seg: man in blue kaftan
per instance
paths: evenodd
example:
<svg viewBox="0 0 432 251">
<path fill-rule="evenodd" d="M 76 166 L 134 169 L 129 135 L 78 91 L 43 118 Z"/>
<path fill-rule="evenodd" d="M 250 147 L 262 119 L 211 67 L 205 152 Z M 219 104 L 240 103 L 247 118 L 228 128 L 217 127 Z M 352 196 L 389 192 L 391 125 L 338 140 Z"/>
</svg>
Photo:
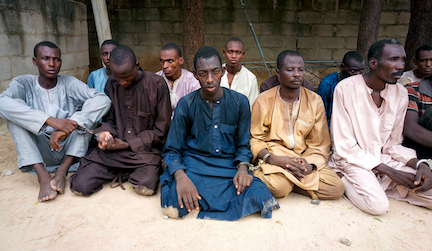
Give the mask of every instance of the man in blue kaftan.
<svg viewBox="0 0 432 251">
<path fill-rule="evenodd" d="M 273 210 L 280 207 L 263 182 L 248 173 L 248 165 L 252 155 L 250 149 L 250 120 L 251 116 L 248 99 L 244 95 L 228 89 L 220 87 L 220 80 L 224 73 L 220 56 L 216 49 L 206 46 L 197 51 L 194 60 L 195 69 L 194 73 L 202 88 L 182 98 L 177 105 L 174 116 L 162 156 L 167 166 L 161 178 L 161 205 L 165 214 L 172 218 L 183 217 L 189 212 L 200 209 L 198 218 L 226 220 L 236 220 L 247 215 L 261 211 L 262 218 L 270 218 Z"/>
</svg>

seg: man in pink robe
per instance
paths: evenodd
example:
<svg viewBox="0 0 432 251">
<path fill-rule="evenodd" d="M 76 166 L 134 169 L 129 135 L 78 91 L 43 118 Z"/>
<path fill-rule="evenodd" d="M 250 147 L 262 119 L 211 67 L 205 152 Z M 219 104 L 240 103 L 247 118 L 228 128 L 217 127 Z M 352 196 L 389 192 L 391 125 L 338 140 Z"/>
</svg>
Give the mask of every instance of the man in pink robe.
<svg viewBox="0 0 432 251">
<path fill-rule="evenodd" d="M 432 209 L 432 172 L 427 164 L 417 159 L 415 151 L 401 145 L 403 138 L 402 134 L 408 101 L 407 90 L 401 85 L 397 85 L 396 81 L 402 75 L 405 64 L 405 51 L 399 42 L 393 39 L 386 39 L 374 43 L 369 50 L 368 59 L 371 72 L 365 75 L 358 75 L 347 78 L 340 82 L 335 89 L 331 125 L 333 153 L 327 164 L 331 168 L 340 176 L 345 186 L 345 197 L 360 209 L 370 214 L 377 215 L 386 213 L 389 208 L 389 197 Z"/>
</svg>

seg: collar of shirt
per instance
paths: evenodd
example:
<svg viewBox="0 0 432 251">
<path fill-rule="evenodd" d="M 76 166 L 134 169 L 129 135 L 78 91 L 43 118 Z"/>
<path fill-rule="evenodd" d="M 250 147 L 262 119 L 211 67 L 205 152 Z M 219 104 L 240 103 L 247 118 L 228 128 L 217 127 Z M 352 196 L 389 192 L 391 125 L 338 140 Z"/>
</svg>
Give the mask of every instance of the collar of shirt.
<svg viewBox="0 0 432 251">
<path fill-rule="evenodd" d="M 419 92 L 424 95 L 431 97 L 432 97 L 432 85 L 431 78 L 424 78 L 426 79 L 422 79 L 419 84 Z"/>
</svg>

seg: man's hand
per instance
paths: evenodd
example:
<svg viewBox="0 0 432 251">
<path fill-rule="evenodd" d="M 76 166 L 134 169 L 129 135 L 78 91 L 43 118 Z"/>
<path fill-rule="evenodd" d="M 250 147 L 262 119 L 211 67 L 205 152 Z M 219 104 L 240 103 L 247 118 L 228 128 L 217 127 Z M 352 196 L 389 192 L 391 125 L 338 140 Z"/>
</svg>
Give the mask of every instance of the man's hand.
<svg viewBox="0 0 432 251">
<path fill-rule="evenodd" d="M 243 192 L 246 187 L 249 187 L 253 180 L 253 176 L 248 173 L 248 166 L 244 164 L 240 165 L 236 174 L 234 177 L 233 182 L 237 190 L 237 195 L 239 195 Z"/>
<path fill-rule="evenodd" d="M 376 167 L 375 166 L 375 170 L 382 174 L 386 175 L 391 179 L 397 183 L 411 189 L 413 189 L 417 186 L 413 183 L 416 181 L 416 177 L 414 174 L 397 170 L 394 169 L 382 163 Z"/>
<path fill-rule="evenodd" d="M 286 156 L 280 156 L 272 155 L 268 158 L 267 162 L 271 164 L 279 166 L 283 168 L 290 173 L 299 180 L 300 180 L 312 172 L 312 165 L 308 164 L 306 160 L 304 158 L 300 158 L 296 157 L 294 158 Z"/>
<path fill-rule="evenodd" d="M 184 171 L 185 170 L 179 169 L 174 174 L 175 179 L 177 183 L 176 190 L 177 188 L 178 205 L 179 203 L 180 208 L 184 208 L 185 205 L 187 210 L 189 212 L 196 210 L 194 209 L 199 210 L 199 204 L 198 200 L 202 199 L 198 193 L 197 189 L 193 183 Z"/>
<path fill-rule="evenodd" d="M 414 185 L 419 186 L 416 188 L 412 190 L 415 192 L 424 192 L 430 190 L 432 187 L 432 172 L 427 164 L 423 163 L 421 163 L 416 173 Z"/>
<path fill-rule="evenodd" d="M 126 142 L 118 138 L 114 138 L 114 142 L 108 147 L 107 145 L 107 149 L 108 151 L 112 151 L 123 150 L 129 148 L 129 143 Z"/>
<path fill-rule="evenodd" d="M 57 150 L 55 151 L 59 151 L 61 150 L 60 141 L 66 138 L 69 134 L 66 133 L 62 131 L 55 131 L 51 133 L 51 137 L 50 138 L 49 143 L 51 150 L 52 151 Z"/>
<path fill-rule="evenodd" d="M 76 128 L 77 130 L 78 125 L 76 122 L 68 119 L 61 119 L 57 118 L 49 117 L 46 121 L 45 123 L 55 129 L 59 131 L 62 131 L 68 134 L 72 133 Z"/>
<path fill-rule="evenodd" d="M 114 139 L 110 132 L 106 131 L 102 131 L 104 132 L 100 132 L 97 137 L 98 147 L 102 150 L 106 150 L 110 148 L 114 142 Z"/>
</svg>

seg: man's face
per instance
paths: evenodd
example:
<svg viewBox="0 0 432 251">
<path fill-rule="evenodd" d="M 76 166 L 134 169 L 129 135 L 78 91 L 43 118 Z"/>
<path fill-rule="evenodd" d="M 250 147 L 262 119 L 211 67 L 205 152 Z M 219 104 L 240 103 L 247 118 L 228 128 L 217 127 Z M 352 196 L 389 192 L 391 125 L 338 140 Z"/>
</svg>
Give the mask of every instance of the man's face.
<svg viewBox="0 0 432 251">
<path fill-rule="evenodd" d="M 432 73 L 432 49 L 431 51 L 422 50 L 419 54 L 419 58 L 414 60 L 414 64 L 416 65 L 419 72 L 421 73 L 422 77 L 430 76 Z"/>
<path fill-rule="evenodd" d="M 57 76 L 60 70 L 62 61 L 61 62 L 61 57 L 60 50 L 56 48 L 51 48 L 47 46 L 39 46 L 37 50 L 37 52 L 36 57 L 33 57 L 33 63 L 38 67 L 39 73 L 40 75 L 45 77 L 49 79 L 57 78 Z"/>
<path fill-rule="evenodd" d="M 237 41 L 230 41 L 226 46 L 225 50 L 223 50 L 223 56 L 226 58 L 228 66 L 233 67 L 238 66 L 242 58 L 244 58 L 245 53 L 243 50 L 243 46 L 241 42 Z"/>
<path fill-rule="evenodd" d="M 183 65 L 184 61 L 183 57 L 179 57 L 178 53 L 174 49 L 171 49 L 167 50 L 161 50 L 160 53 L 160 63 L 164 73 L 167 78 L 169 78 L 173 76 L 173 75 L 177 75 L 181 70 L 181 66 Z"/>
<path fill-rule="evenodd" d="M 106 44 L 101 47 L 100 57 L 103 62 L 108 69 L 110 68 L 109 61 L 110 54 L 113 49 L 117 47 L 116 45 L 110 44 Z"/>
<path fill-rule="evenodd" d="M 297 89 L 302 85 L 305 74 L 304 62 L 302 57 L 298 56 L 287 55 L 284 59 L 281 68 L 276 70 L 276 74 L 279 81 L 284 87 L 291 89 Z"/>
<path fill-rule="evenodd" d="M 395 44 L 386 44 L 383 49 L 383 52 L 380 60 L 378 60 L 376 65 L 371 69 L 375 68 L 375 75 L 383 81 L 390 84 L 395 84 L 400 77 L 403 73 L 403 70 L 405 66 L 405 61 L 406 55 L 404 49 L 401 45 Z"/>
<path fill-rule="evenodd" d="M 348 62 L 344 63 L 341 64 L 341 67 L 340 67 L 343 74 L 342 79 L 350 76 L 362 74 L 364 70 L 364 61 L 358 62 L 357 60 L 353 59 L 349 59 Z"/>
<path fill-rule="evenodd" d="M 200 83 L 201 87 L 200 91 L 201 95 L 204 99 L 210 99 L 215 96 L 218 96 L 222 90 L 220 87 L 220 80 L 226 70 L 221 68 L 221 64 L 217 56 L 214 56 L 209 58 L 201 58 L 197 59 L 196 68 L 195 73 L 194 71 L 195 76 Z"/>
<path fill-rule="evenodd" d="M 126 88 L 130 87 L 137 77 L 139 67 L 139 63 L 137 62 L 136 64 L 130 63 L 126 63 L 122 65 L 117 65 L 113 63 L 111 65 L 111 70 L 112 74 L 117 81 L 118 81 L 120 85 Z"/>
</svg>

